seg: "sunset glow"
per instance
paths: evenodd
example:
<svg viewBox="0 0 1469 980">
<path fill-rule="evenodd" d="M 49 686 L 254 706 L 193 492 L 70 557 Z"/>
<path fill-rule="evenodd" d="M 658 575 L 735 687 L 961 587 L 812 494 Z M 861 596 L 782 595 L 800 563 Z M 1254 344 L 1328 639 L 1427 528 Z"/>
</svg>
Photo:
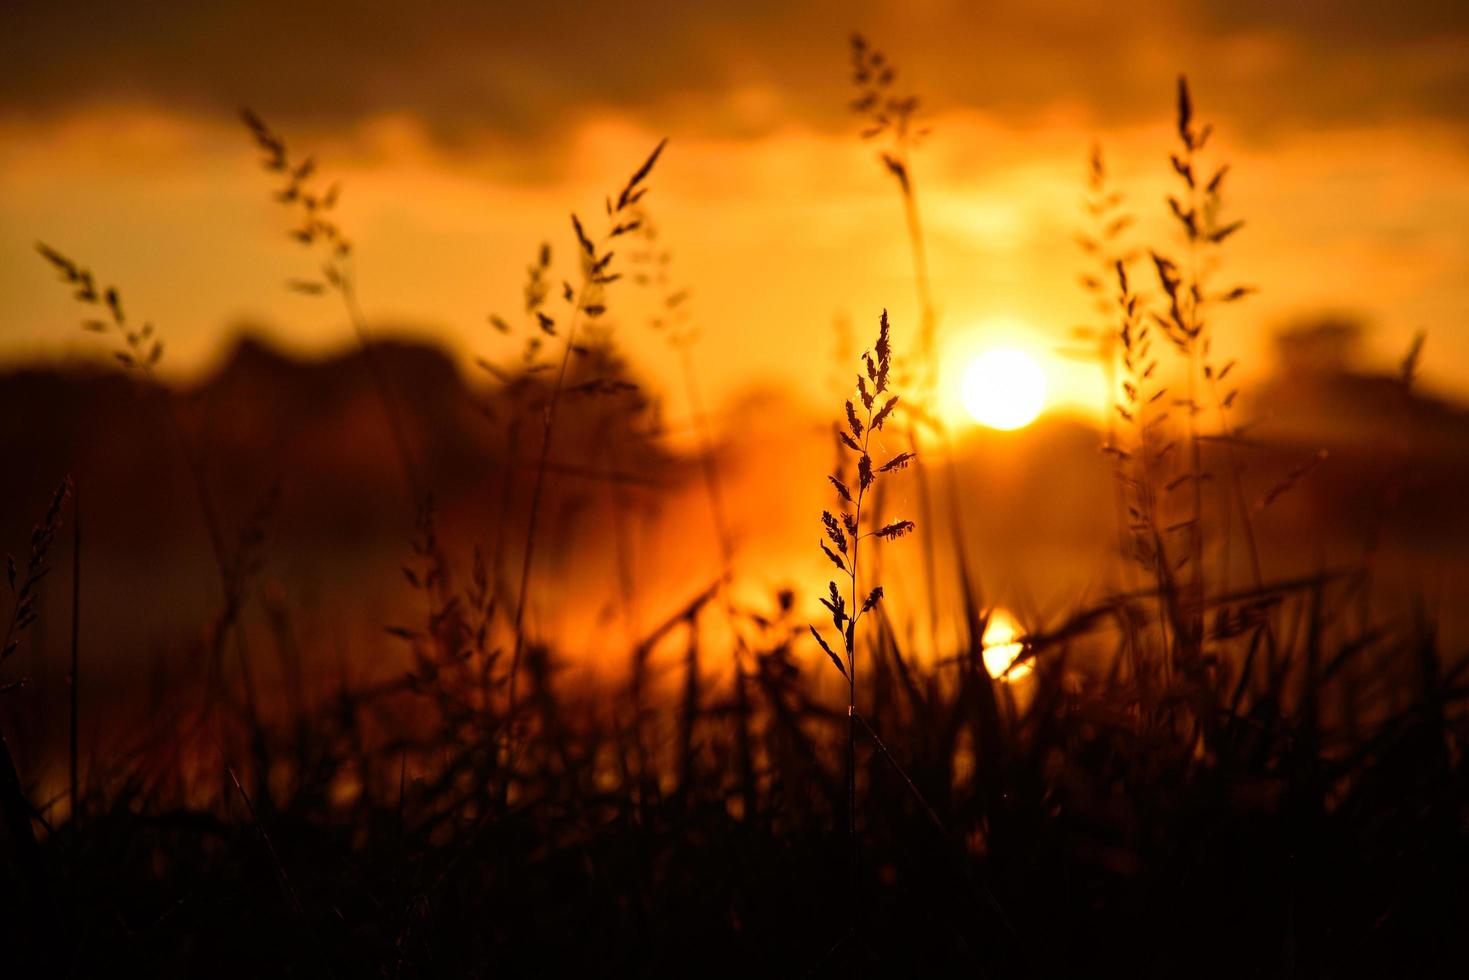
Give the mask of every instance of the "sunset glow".
<svg viewBox="0 0 1469 980">
<path fill-rule="evenodd" d="M 1029 661 L 1016 665 L 1015 661 L 1025 649 L 1020 641 L 1023 632 L 1018 622 L 1010 612 L 1003 608 L 996 608 L 991 613 L 983 635 L 982 645 L 985 667 L 991 677 L 1010 682 L 1016 681 L 1031 673 L 1032 667 Z"/>
<path fill-rule="evenodd" d="M 995 349 L 980 355 L 968 367 L 962 380 L 962 397 L 965 408 L 976 422 L 994 429 L 1005 431 L 1021 428 L 1034 421 L 1045 406 L 1046 392 L 1045 378 L 1035 359 L 1018 349 Z"/>
</svg>

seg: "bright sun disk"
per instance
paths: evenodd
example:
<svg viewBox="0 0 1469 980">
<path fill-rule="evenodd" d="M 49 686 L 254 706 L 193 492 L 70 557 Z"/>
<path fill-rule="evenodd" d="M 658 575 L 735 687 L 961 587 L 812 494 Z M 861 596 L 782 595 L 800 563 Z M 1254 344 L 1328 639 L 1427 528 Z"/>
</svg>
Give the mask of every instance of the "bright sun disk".
<svg viewBox="0 0 1469 980">
<path fill-rule="evenodd" d="M 1024 652 L 1021 626 L 1008 611 L 1000 607 L 992 611 L 982 637 L 983 658 L 987 672 L 994 678 L 1010 682 L 1016 681 L 1030 673 L 1033 668 L 1029 662 L 1015 664 L 1015 660 Z"/>
<path fill-rule="evenodd" d="M 1011 349 L 994 349 L 979 355 L 967 368 L 962 381 L 961 395 L 966 410 L 979 423 L 998 430 L 1018 429 L 1034 421 L 1044 407 L 1046 388 L 1044 375 L 1034 358 L 1022 351 Z"/>
</svg>

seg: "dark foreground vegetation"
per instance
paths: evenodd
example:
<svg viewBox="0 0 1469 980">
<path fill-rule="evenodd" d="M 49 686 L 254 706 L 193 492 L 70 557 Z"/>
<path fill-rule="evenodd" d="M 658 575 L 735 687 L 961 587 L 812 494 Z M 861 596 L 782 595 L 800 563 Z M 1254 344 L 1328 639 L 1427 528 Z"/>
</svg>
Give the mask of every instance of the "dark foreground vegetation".
<svg viewBox="0 0 1469 980">
<path fill-rule="evenodd" d="M 991 613 L 959 531 L 967 493 L 944 467 L 946 432 L 922 410 L 934 329 L 911 166 L 916 100 L 894 97 L 889 64 L 861 41 L 852 47 L 859 108 L 901 193 L 912 238 L 921 318 L 907 365 L 901 323 L 854 365 L 860 387 L 838 413 L 832 507 L 820 524 L 837 583 L 813 586 L 831 619 L 814 632 L 796 595 L 781 592 L 753 605 L 737 600 L 717 467 L 705 468 L 723 575 L 689 587 L 682 607 L 635 642 L 625 676 L 574 684 L 525 614 L 567 398 L 622 398 L 626 386 L 588 377 L 584 347 L 626 265 L 615 247 L 645 231 L 644 198 L 661 146 L 608 199 L 604 223 L 574 219 L 574 272 L 562 285 L 545 251 L 529 269 L 524 361 L 491 371 L 505 386 L 501 425 L 538 463 L 490 546 L 443 539 L 401 407 L 382 383 L 380 415 L 418 521 L 403 575 L 422 616 L 383 624 L 401 645 L 402 664 L 369 680 L 304 671 L 289 617 L 258 591 L 264 517 L 219 514 L 199 448 L 166 396 L 144 406 L 176 440 L 217 565 L 220 602 L 186 668 L 151 685 L 149 700 L 80 764 L 74 700 L 62 784 L 42 788 L 43 756 L 0 752 L 0 950 L 5 976 L 1280 976 L 1459 976 L 1469 958 L 1465 657 L 1441 646 L 1430 609 L 1375 603 L 1372 563 L 1268 581 L 1253 521 L 1316 466 L 1246 478 L 1229 368 L 1209 347 L 1214 312 L 1249 292 L 1205 283 L 1194 262 L 1153 252 L 1129 260 L 1114 243 L 1125 228 L 1096 158 L 1088 284 L 1106 311 L 1097 349 L 1119 384 L 1107 446 L 1117 472 L 1118 568 L 1104 597 L 1024 639 L 1008 672 L 987 670 L 983 640 Z M 246 118 L 305 246 L 322 251 L 322 277 L 299 287 L 340 297 L 378 377 L 343 234 L 326 216 L 335 197 L 260 119 Z M 86 567 L 66 483 L 11 568 L 6 660 L 33 627 L 39 589 L 87 593 L 44 572 Z M 1223 172 L 1202 164 L 1207 138 L 1180 83 L 1175 212 L 1187 254 L 1215 250 L 1240 227 L 1220 218 Z M 160 344 L 84 266 L 47 247 L 42 252 L 130 371 L 156 388 Z M 879 559 L 889 547 L 914 548 L 924 573 L 903 579 Z M 890 515 L 883 487 L 906 480 L 918 513 Z M 1247 558 L 1243 575 L 1209 574 L 1227 543 Z M 868 456 L 877 429 L 907 446 L 892 458 Z M 652 651 L 672 649 L 675 666 L 653 668 Z M 1 711 L 30 693 L 7 685 Z"/>
<path fill-rule="evenodd" d="M 1445 662 L 1424 619 L 1360 631 L 1327 610 L 1348 606 L 1353 581 L 1321 579 L 1210 599 L 1200 655 L 1163 669 L 1149 596 L 1119 596 L 1027 647 L 1035 666 L 1024 705 L 982 668 L 978 606 L 967 604 L 970 637 L 929 670 L 914 667 L 880 615 L 860 658 L 856 882 L 849 878 L 843 763 L 847 720 L 834 699 L 814 697 L 805 627 L 780 608 L 734 612 L 751 643 L 733 654 L 701 643 L 702 625 L 724 613 L 711 589 L 668 625 L 687 645 L 683 692 L 639 706 L 633 691 L 560 691 L 550 652 L 531 645 L 515 715 L 504 704 L 504 658 L 474 644 L 480 595 L 437 605 L 411 678 L 381 689 L 328 691 L 255 724 L 245 704 L 218 702 L 112 756 L 71 816 L 26 843 L 7 812 L 5 950 L 21 976 L 46 967 L 85 977 L 125 967 L 151 975 L 654 975 L 1142 975 L 1455 975 L 1466 949 L 1463 674 Z M 731 689 L 707 690 L 697 679 L 702 659 L 734 655 L 738 668 Z"/>
</svg>

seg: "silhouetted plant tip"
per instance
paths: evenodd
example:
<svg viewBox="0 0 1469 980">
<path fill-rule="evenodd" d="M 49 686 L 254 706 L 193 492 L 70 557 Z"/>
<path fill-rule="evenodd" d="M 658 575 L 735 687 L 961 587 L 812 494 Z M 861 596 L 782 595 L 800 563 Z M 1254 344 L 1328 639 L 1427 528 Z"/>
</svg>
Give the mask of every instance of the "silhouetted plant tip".
<svg viewBox="0 0 1469 980">
<path fill-rule="evenodd" d="M 18 564 L 12 555 L 7 554 L 5 561 L 7 583 L 12 595 L 12 610 L 0 649 L 0 664 L 8 659 L 19 645 L 20 637 L 35 621 L 39 615 L 36 604 L 39 596 L 39 586 L 50 570 L 48 559 L 50 549 L 60 525 L 63 507 L 71 491 L 71 483 L 68 478 L 58 485 L 42 518 L 31 533 L 28 553 L 22 565 Z"/>
<path fill-rule="evenodd" d="M 1420 358 L 1426 339 L 1426 332 L 1420 331 L 1415 334 L 1407 352 L 1401 362 L 1399 373 L 1400 379 L 1405 389 L 1410 388 L 1413 384 L 1417 376 Z"/>
<path fill-rule="evenodd" d="M 335 181 L 325 186 L 314 157 L 292 158 L 282 137 L 268 127 L 252 110 L 243 108 L 240 116 L 262 153 L 262 168 L 282 181 L 272 198 L 297 215 L 288 235 L 307 249 L 317 250 L 322 280 L 292 279 L 286 284 L 291 291 L 319 297 L 329 290 L 337 294 L 352 325 L 381 404 L 412 507 L 421 507 L 426 491 L 419 478 L 417 457 L 410 443 L 407 426 L 390 378 L 379 358 L 358 298 L 355 270 L 351 261 L 353 246 L 333 217 L 341 192 L 341 184 Z"/>
<path fill-rule="evenodd" d="M 91 272 L 43 243 L 38 243 L 36 247 L 41 256 L 56 269 L 62 282 L 74 287 L 73 298 L 82 304 L 98 307 L 106 314 L 105 318 L 92 318 L 82 321 L 83 330 L 95 333 L 114 333 L 122 346 L 113 355 L 125 367 L 138 370 L 153 381 L 153 370 L 162 358 L 164 348 L 163 341 L 155 335 L 153 326 L 147 322 L 135 330 L 130 328 L 124 315 L 120 296 L 115 286 L 99 289 Z"/>
<path fill-rule="evenodd" d="M 543 415 L 540 449 L 528 512 L 513 625 L 513 645 L 508 686 L 508 711 L 513 716 L 517 705 L 519 676 L 526 644 L 525 620 L 547 471 L 553 444 L 557 411 L 563 392 L 572 355 L 579 350 L 576 341 L 580 318 L 594 319 L 606 312 L 605 289 L 622 275 L 610 270 L 615 253 L 608 243 L 640 229 L 643 220 L 632 210 L 650 189 L 644 184 L 666 145 L 667 139 L 660 141 L 646 160 L 635 170 L 614 203 L 607 198 L 607 230 L 599 242 L 593 242 L 579 217 L 573 212 L 571 219 L 580 254 L 580 286 L 574 289 L 569 282 L 563 282 L 563 299 L 570 307 L 560 363 Z M 537 308 L 534 313 L 542 330 L 551 335 L 555 320 Z M 542 268 L 549 263 L 549 248 L 541 249 Z M 527 291 L 529 309 L 532 293 Z M 533 282 L 539 273 L 532 271 Z"/>
<path fill-rule="evenodd" d="M 873 409 L 879 397 L 888 392 L 892 353 L 888 312 L 882 311 L 877 340 L 862 360 L 867 373 L 857 375 L 857 392 L 864 411 L 861 418 L 851 398 L 844 402 L 846 432 L 838 430 L 844 445 L 857 456 L 856 492 L 851 491 L 845 467 L 840 460 L 837 471 L 827 476 L 841 501 L 852 506 L 852 511 L 842 510 L 840 519 L 828 510 L 822 512 L 822 522 L 828 542 L 818 544 L 825 557 L 847 577 L 848 591 L 844 597 L 835 580 L 828 582 L 828 593 L 818 599 L 830 614 L 832 626 L 841 640 L 841 657 L 813 624 L 810 628 L 813 637 L 848 682 L 848 706 L 847 809 L 853 903 L 858 883 L 858 849 L 856 803 L 856 767 L 857 625 L 865 615 L 874 611 L 884 594 L 881 586 L 872 586 L 862 599 L 860 544 L 866 536 L 891 541 L 914 529 L 913 521 L 902 520 L 864 531 L 863 505 L 881 474 L 899 469 L 913 459 L 913 453 L 902 453 L 875 470 L 871 454 L 873 436 L 882 430 L 897 396 L 890 397 L 876 413 Z"/>
</svg>

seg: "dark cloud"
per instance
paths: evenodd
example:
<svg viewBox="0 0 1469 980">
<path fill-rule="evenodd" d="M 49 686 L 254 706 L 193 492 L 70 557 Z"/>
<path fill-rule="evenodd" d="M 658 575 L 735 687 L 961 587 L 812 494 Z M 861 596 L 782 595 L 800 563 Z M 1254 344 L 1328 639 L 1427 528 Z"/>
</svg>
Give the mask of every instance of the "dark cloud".
<svg viewBox="0 0 1469 980">
<path fill-rule="evenodd" d="M 184 0 L 158 0 L 140 8 L 102 4 L 84 13 L 51 3 L 23 3 L 11 11 L 0 47 L 0 97 L 11 112 L 44 113 L 98 100 L 137 99 L 194 110 L 230 110 L 245 101 L 282 114 L 338 123 L 389 110 L 417 113 L 436 129 L 483 128 L 521 133 L 553 130 L 570 111 L 601 104 L 648 112 L 675 94 L 687 99 L 720 95 L 732 83 L 737 61 L 765 50 L 778 62 L 785 20 L 779 3 L 702 7 L 682 18 L 658 2 L 586 4 L 541 0 L 529 3 L 454 2 L 429 5 L 365 2 L 211 4 Z"/>
<path fill-rule="evenodd" d="M 1469 7 L 1460 0 L 1413 0 L 1409 2 L 1391 3 L 1380 0 L 1205 0 L 1199 6 L 1207 27 L 1225 30 L 1262 30 L 1279 31 L 1303 37 L 1310 37 L 1336 45 L 1369 45 L 1437 40 L 1450 33 L 1463 37 L 1469 30 Z"/>
<path fill-rule="evenodd" d="M 612 107 L 669 130 L 739 134 L 793 118 L 824 128 L 845 127 L 845 37 L 859 26 L 883 43 L 933 102 L 980 107 L 1020 122 L 1058 102 L 1081 104 L 1100 123 L 1133 119 L 1167 105 L 1172 72 L 1183 68 L 1251 131 L 1409 116 L 1465 121 L 1469 112 L 1469 5 L 1455 1 L 1386 4 L 1372 0 L 1199 0 L 1119 4 L 1004 1 L 983 6 L 742 0 L 676 6 L 655 0 L 591 3 L 546 0 L 517 4 L 470 0 L 414 5 L 376 0 L 215 4 L 191 0 L 77 6 L 26 0 L 9 4 L 0 38 L 0 114 L 41 117 L 90 104 L 138 101 L 190 112 L 223 114 L 246 102 L 289 124 L 332 128 L 383 112 L 411 112 L 448 144 L 486 134 L 552 139 L 582 112 Z M 737 111 L 730 95 L 753 86 L 777 93 L 779 116 Z"/>
</svg>

